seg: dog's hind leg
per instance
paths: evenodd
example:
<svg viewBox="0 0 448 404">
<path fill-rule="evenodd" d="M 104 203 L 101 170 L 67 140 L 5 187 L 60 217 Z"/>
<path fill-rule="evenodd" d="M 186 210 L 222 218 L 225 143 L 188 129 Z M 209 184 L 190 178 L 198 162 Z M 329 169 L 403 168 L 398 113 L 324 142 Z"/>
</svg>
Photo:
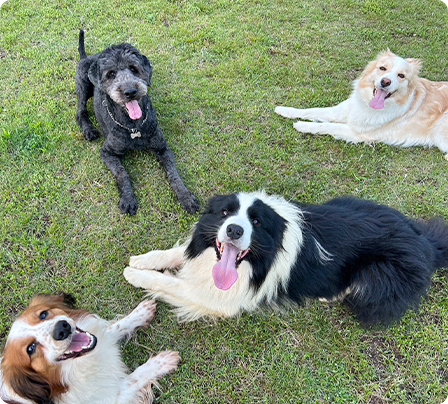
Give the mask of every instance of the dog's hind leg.
<svg viewBox="0 0 448 404">
<path fill-rule="evenodd" d="M 110 322 L 106 332 L 113 334 L 117 341 L 129 336 L 134 332 L 137 328 L 146 327 L 149 323 L 154 317 L 156 310 L 156 302 L 153 300 L 145 300 L 138 305 L 131 313 L 117 321 Z"/>
<path fill-rule="evenodd" d="M 163 270 L 164 269 L 174 269 L 180 267 L 185 261 L 185 254 L 186 246 L 181 246 L 166 250 L 156 250 L 148 252 L 148 253 L 136 256 L 131 256 L 130 259 L 129 265 L 134 268 L 141 269 Z"/>
<path fill-rule="evenodd" d="M 116 402 L 118 404 L 141 403 L 152 403 L 152 396 L 151 385 L 155 383 L 158 379 L 176 369 L 178 363 L 181 359 L 178 352 L 170 351 L 164 351 L 151 358 L 145 363 L 136 369 L 121 382 L 119 397 Z"/>
<path fill-rule="evenodd" d="M 289 107 L 279 106 L 274 109 L 276 113 L 287 118 L 296 119 L 302 119 L 311 120 L 317 122 L 325 122 L 346 123 L 349 111 L 349 100 L 346 100 L 341 103 L 333 107 L 319 108 L 300 109 Z"/>
<path fill-rule="evenodd" d="M 157 159 L 164 169 L 167 175 L 170 184 L 183 208 L 189 213 L 196 213 L 199 209 L 199 203 L 195 196 L 187 189 L 179 175 L 177 170 L 173 153 L 169 147 L 159 128 L 157 128 L 157 133 L 154 137 L 154 139 L 150 145 L 149 148 L 155 155 Z"/>
<path fill-rule="evenodd" d="M 114 175 L 119 192 L 120 199 L 118 204 L 119 208 L 123 213 L 133 215 L 137 212 L 138 207 L 138 203 L 133 191 L 129 175 L 122 164 L 119 156 L 115 155 L 107 150 L 107 139 L 100 152 L 100 155 L 104 163 Z"/>
</svg>

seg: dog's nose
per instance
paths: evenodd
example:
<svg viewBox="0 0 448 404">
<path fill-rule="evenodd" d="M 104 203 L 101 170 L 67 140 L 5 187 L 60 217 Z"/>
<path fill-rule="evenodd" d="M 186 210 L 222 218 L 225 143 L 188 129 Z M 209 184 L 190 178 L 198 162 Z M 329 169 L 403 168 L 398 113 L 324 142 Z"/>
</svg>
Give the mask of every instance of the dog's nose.
<svg viewBox="0 0 448 404">
<path fill-rule="evenodd" d="M 387 87 L 391 84 L 391 80 L 386 78 L 383 78 L 381 81 L 381 86 L 383 87 Z"/>
<path fill-rule="evenodd" d="M 240 238 L 243 234 L 244 233 L 244 229 L 241 226 L 233 224 L 229 224 L 231 225 L 228 225 L 226 231 L 227 235 L 231 240 L 235 240 Z"/>
<path fill-rule="evenodd" d="M 56 325 L 53 332 L 53 338 L 58 341 L 66 339 L 70 334 L 71 336 L 71 328 L 70 324 L 66 321 L 64 320 L 60 320 Z"/>
<path fill-rule="evenodd" d="M 129 88 L 125 90 L 123 92 L 126 97 L 131 99 L 132 98 L 137 94 L 137 89 L 135 88 Z"/>
</svg>

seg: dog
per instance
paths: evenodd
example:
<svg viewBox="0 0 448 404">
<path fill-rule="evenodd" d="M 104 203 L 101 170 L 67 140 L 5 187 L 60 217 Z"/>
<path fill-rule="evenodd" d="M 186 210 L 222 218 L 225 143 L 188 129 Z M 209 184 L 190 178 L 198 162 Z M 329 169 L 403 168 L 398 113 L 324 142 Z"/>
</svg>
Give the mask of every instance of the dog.
<svg viewBox="0 0 448 404">
<path fill-rule="evenodd" d="M 196 213 L 199 208 L 198 200 L 186 187 L 178 174 L 173 154 L 166 141 L 158 124 L 155 110 L 147 93 L 152 74 L 152 66 L 148 59 L 132 46 L 126 43 L 111 46 L 98 54 L 87 56 L 84 44 L 84 31 L 81 29 L 79 36 L 79 51 L 80 59 L 76 69 L 75 86 L 78 101 L 76 119 L 86 140 L 91 141 L 101 136 L 90 120 L 87 109 L 87 100 L 93 96 L 95 116 L 106 139 L 100 152 L 101 159 L 114 175 L 120 196 L 119 208 L 123 213 L 132 215 L 137 212 L 138 205 L 129 176 L 121 162 L 122 158 L 128 150 L 151 150 L 166 172 L 169 182 L 183 208 L 190 213 Z"/>
<path fill-rule="evenodd" d="M 66 295 L 37 295 L 32 300 L 29 306 L 13 324 L 9 333 L 1 360 L 0 373 L 1 378 L 0 403 L 15 404 L 78 404 L 113 403 L 117 404 L 146 403 L 152 402 L 151 384 L 164 375 L 176 369 L 180 357 L 177 352 L 167 351 L 158 354 L 129 374 L 119 355 L 118 341 L 129 336 L 138 328 L 147 326 L 154 316 L 156 308 L 155 302 L 148 300 L 141 303 L 127 316 L 117 321 L 107 321 L 84 310 L 75 310 L 73 297 Z"/>
<path fill-rule="evenodd" d="M 405 147 L 420 145 L 425 146 L 437 146 L 444 154 L 448 152 L 448 82 L 433 82 L 418 76 L 423 63 L 417 59 L 403 59 L 388 50 L 379 54 L 376 60 L 369 63 L 359 78 L 354 83 L 354 88 L 349 98 L 334 107 L 302 109 L 279 106 L 275 108 L 275 113 L 288 118 L 296 118 L 315 121 L 311 122 L 298 121 L 292 126 L 300 132 L 315 134 L 328 134 L 338 139 L 353 143 L 373 143 L 378 142 Z M 444 158 L 448 160 L 448 153 Z"/>
<path fill-rule="evenodd" d="M 150 295 L 177 307 L 176 312 L 180 321 L 195 320 L 203 316 L 229 317 L 267 305 L 277 306 L 303 303 L 306 298 L 318 298 L 328 300 L 343 300 L 354 312 L 358 320 L 365 325 L 387 325 L 399 319 L 409 309 L 416 309 L 429 287 L 434 270 L 448 265 L 448 227 L 442 220 L 434 219 L 426 223 L 409 219 L 393 208 L 352 197 L 340 197 L 320 205 L 306 205 L 287 201 L 279 196 L 270 196 L 263 192 L 217 195 L 210 199 L 204 213 L 195 225 L 187 242 L 166 251 L 154 251 L 130 258 L 129 266 L 124 269 L 124 278 L 134 286 L 147 289 Z"/>
</svg>

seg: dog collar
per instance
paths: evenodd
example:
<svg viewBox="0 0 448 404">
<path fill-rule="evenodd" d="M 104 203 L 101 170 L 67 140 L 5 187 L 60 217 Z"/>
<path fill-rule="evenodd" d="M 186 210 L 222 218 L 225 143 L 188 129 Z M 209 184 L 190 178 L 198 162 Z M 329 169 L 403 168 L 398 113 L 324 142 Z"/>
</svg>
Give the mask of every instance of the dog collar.
<svg viewBox="0 0 448 404">
<path fill-rule="evenodd" d="M 134 139 L 138 137 L 141 137 L 141 132 L 136 129 L 138 128 L 129 128 L 123 125 L 119 122 L 115 120 L 111 112 L 108 107 L 106 98 L 102 102 L 102 104 L 106 109 L 109 115 L 113 122 L 124 129 L 129 131 L 131 139 Z M 147 113 L 144 119 L 141 124 L 143 125 L 146 122 L 148 115 Z M 146 109 L 147 111 L 148 109 L 148 105 Z"/>
</svg>

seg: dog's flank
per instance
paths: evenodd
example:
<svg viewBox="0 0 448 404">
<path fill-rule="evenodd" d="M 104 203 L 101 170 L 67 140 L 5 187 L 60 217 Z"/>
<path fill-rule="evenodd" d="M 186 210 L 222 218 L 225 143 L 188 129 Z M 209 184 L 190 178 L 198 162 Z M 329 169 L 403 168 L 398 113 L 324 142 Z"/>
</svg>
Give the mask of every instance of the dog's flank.
<svg viewBox="0 0 448 404">
<path fill-rule="evenodd" d="M 90 120 L 87 110 L 87 100 L 93 97 L 95 116 L 106 139 L 100 152 L 102 160 L 114 175 L 120 196 L 119 207 L 122 212 L 133 215 L 137 212 L 138 205 L 129 176 L 121 162 L 122 158 L 128 150 L 151 150 L 165 171 L 171 186 L 183 208 L 190 213 L 198 212 L 199 204 L 196 198 L 185 186 L 177 171 L 174 156 L 165 139 L 158 124 L 155 110 L 147 93 L 152 74 L 152 67 L 148 59 L 130 44 L 113 45 L 98 54 L 87 56 L 84 44 L 84 33 L 81 29 L 79 37 L 79 48 L 80 60 L 76 69 L 75 85 L 78 102 L 76 119 L 86 140 L 92 141 L 100 136 Z"/>
<path fill-rule="evenodd" d="M 279 106 L 274 109 L 276 113 L 288 118 L 310 120 L 315 122 L 298 121 L 293 124 L 294 128 L 300 132 L 316 134 L 329 134 L 338 139 L 353 143 L 372 143 L 379 142 L 403 147 L 416 146 L 436 146 L 443 152 L 448 154 L 448 82 L 435 82 L 418 77 L 422 64 L 420 60 L 411 58 L 403 59 L 388 50 L 379 54 L 376 60 L 369 63 L 359 78 L 354 83 L 354 87 L 349 99 L 333 107 L 301 109 Z"/>
<path fill-rule="evenodd" d="M 0 401 L 10 404 L 73 404 L 96 403 L 133 404 L 152 402 L 151 386 L 157 379 L 175 369 L 180 358 L 177 352 L 165 351 L 153 357 L 130 374 L 120 357 L 118 342 L 124 338 L 129 337 L 137 328 L 146 327 L 154 316 L 156 306 L 154 301 L 144 301 L 127 316 L 117 321 L 107 321 L 85 311 L 74 309 L 64 295 L 37 295 L 31 302 L 29 306 L 14 323 L 9 333 L 1 361 L 0 374 L 1 378 Z"/>
<path fill-rule="evenodd" d="M 203 215 L 195 225 L 187 244 L 165 251 L 152 251 L 143 255 L 131 257 L 129 265 L 124 271 L 124 276 L 132 285 L 147 289 L 151 295 L 175 306 L 180 320 L 194 320 L 203 316 L 226 317 L 237 315 L 243 311 L 252 311 L 265 304 L 278 305 L 292 302 L 300 305 L 306 298 L 319 298 L 328 301 L 341 299 L 348 305 L 363 324 L 388 324 L 399 319 L 409 309 L 416 309 L 429 288 L 433 271 L 448 264 L 448 228 L 442 220 L 432 220 L 426 223 L 409 219 L 394 209 L 356 198 L 337 198 L 321 205 L 306 205 L 289 202 L 282 198 L 261 193 L 240 193 L 211 198 Z"/>
</svg>

